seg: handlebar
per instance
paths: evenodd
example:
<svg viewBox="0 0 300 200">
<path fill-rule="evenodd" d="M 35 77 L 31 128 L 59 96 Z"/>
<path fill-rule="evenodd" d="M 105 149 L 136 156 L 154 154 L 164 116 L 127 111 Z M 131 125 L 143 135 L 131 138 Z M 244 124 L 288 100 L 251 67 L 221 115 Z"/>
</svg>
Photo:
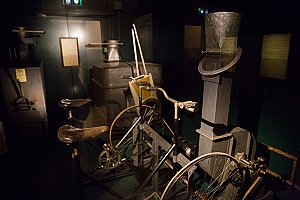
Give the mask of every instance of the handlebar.
<svg viewBox="0 0 300 200">
<path fill-rule="evenodd" d="M 144 78 L 145 75 L 142 75 L 135 77 L 130 76 L 126 76 L 122 75 L 121 78 L 124 79 L 129 79 L 134 81 L 135 82 L 139 79 Z"/>
<path fill-rule="evenodd" d="M 151 86 L 150 88 L 149 86 L 145 88 L 148 90 L 152 90 L 157 91 L 157 90 L 161 91 L 166 99 L 174 104 L 176 104 L 180 109 L 184 109 L 189 111 L 192 112 L 197 112 L 199 108 L 199 107 L 197 102 L 189 101 L 181 102 L 174 99 L 170 97 L 169 96 L 165 90 L 163 88 Z"/>
<path fill-rule="evenodd" d="M 199 108 L 199 106 L 197 102 L 189 101 L 181 102 L 174 99 L 168 96 L 168 95 L 164 89 L 162 88 L 149 85 L 149 82 L 140 82 L 136 84 L 139 86 L 145 88 L 148 90 L 158 91 L 156 90 L 158 90 L 162 92 L 166 99 L 174 104 L 176 104 L 180 109 L 184 109 L 187 110 L 191 112 L 197 112 Z M 141 75 L 136 77 L 124 76 L 120 76 L 124 79 L 129 79 L 135 82 L 137 82 L 137 80 L 144 78 L 144 75 Z"/>
<path fill-rule="evenodd" d="M 121 76 L 122 79 L 127 79 L 131 80 L 135 83 L 136 83 L 137 86 L 145 87 L 146 86 L 151 86 L 151 84 L 147 81 L 142 81 L 138 82 L 137 80 L 141 79 L 145 77 L 145 75 L 141 75 L 136 77 L 128 76 Z"/>
</svg>

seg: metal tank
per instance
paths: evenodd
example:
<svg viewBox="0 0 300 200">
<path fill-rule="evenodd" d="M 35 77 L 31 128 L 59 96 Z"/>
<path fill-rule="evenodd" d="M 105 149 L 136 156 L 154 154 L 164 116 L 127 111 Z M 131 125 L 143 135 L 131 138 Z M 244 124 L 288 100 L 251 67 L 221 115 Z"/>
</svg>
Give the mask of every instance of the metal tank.
<svg viewBox="0 0 300 200">
<path fill-rule="evenodd" d="M 128 84 L 130 80 L 128 79 L 123 79 L 122 76 L 129 77 L 134 77 L 137 75 L 136 71 L 136 67 L 134 66 L 134 62 L 106 62 L 97 64 L 93 65 L 92 80 L 92 97 L 97 108 L 103 115 L 99 120 L 103 122 L 102 124 L 110 124 L 117 115 L 124 109 L 128 106 L 134 105 L 133 99 L 127 98 L 126 99 L 126 95 L 131 95 Z M 147 71 L 152 74 L 153 80 L 155 85 L 158 86 L 162 84 L 162 66 L 159 64 L 146 62 Z M 143 68 L 141 68 L 141 73 L 144 74 Z M 141 63 L 138 64 L 141 65 Z"/>
<path fill-rule="evenodd" d="M 205 16 L 205 32 L 206 50 L 203 52 L 205 55 L 204 59 L 200 63 L 198 69 L 202 75 L 215 75 L 230 69 L 232 71 L 234 65 L 238 60 L 241 54 L 241 49 L 237 45 L 238 37 L 240 22 L 240 14 L 233 12 L 216 12 L 214 13 L 210 13 Z"/>
</svg>

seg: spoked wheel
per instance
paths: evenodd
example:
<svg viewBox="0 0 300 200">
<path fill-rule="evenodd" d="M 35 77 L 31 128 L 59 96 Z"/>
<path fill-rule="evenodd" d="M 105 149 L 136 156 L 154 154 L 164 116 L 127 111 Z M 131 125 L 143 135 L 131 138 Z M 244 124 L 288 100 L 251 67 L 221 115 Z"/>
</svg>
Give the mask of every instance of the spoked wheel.
<svg viewBox="0 0 300 200">
<path fill-rule="evenodd" d="M 220 199 L 228 200 L 241 199 L 242 188 L 243 184 L 243 173 L 241 168 L 239 164 L 235 158 L 225 153 L 218 152 L 214 152 L 203 155 L 193 160 L 188 164 L 181 169 L 171 180 L 165 189 L 162 195 L 161 199 L 164 200 L 184 199 L 201 200 L 215 200 L 213 199 L 222 200 Z"/>
<path fill-rule="evenodd" d="M 99 155 L 98 160 L 99 163 L 99 167 L 103 169 L 113 169 L 118 166 L 119 162 L 120 159 L 119 159 L 117 154 L 115 154 L 108 150 L 103 150 Z"/>
<path fill-rule="evenodd" d="M 135 105 L 125 109 L 116 117 L 112 123 L 109 134 L 109 145 L 112 153 L 117 155 L 110 155 L 110 158 L 114 158 L 113 165 L 116 166 L 121 163 L 125 161 L 129 161 L 136 166 L 142 164 L 147 157 L 151 160 L 151 138 L 148 134 L 141 130 L 139 124 L 146 123 L 159 134 L 163 134 L 165 129 L 165 124 L 159 113 L 151 106 L 143 105 L 141 110 L 139 106 Z M 117 161 L 114 159 L 118 159 Z"/>
</svg>

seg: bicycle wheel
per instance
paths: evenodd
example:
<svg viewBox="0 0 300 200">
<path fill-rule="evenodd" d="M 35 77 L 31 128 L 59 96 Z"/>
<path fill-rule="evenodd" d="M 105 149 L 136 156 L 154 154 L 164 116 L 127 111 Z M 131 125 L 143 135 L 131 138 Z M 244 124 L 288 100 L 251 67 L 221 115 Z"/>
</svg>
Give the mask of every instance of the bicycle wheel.
<svg viewBox="0 0 300 200">
<path fill-rule="evenodd" d="M 151 158 L 151 142 L 152 138 L 143 130 L 140 129 L 139 124 L 143 123 L 147 123 L 153 130 L 162 135 L 163 135 L 165 131 L 166 123 L 164 119 L 160 115 L 153 107 L 146 105 L 142 105 L 142 109 L 137 105 L 126 108 L 114 119 L 110 128 L 109 135 L 109 140 L 110 146 L 113 150 L 113 152 L 119 155 L 114 157 L 119 158 L 118 163 L 125 161 L 123 160 L 128 160 L 133 161 L 135 166 L 140 165 L 144 161 L 146 157 Z"/>
<path fill-rule="evenodd" d="M 243 173 L 241 168 L 239 164 L 235 158 L 225 153 L 219 152 L 213 152 L 201 156 L 193 160 L 188 164 L 181 169 L 171 180 L 168 184 L 163 193 L 161 198 L 162 200 L 185 199 L 199 200 L 216 199 L 220 200 L 223 199 L 225 200 L 240 199 L 241 197 L 243 182 Z"/>
</svg>

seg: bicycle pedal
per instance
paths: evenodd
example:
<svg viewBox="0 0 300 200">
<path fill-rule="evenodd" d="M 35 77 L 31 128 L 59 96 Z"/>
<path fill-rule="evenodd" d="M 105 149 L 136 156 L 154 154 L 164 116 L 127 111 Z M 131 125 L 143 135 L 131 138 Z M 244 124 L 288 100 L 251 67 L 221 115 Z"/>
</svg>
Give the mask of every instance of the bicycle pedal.
<svg viewBox="0 0 300 200">
<path fill-rule="evenodd" d="M 184 186 L 188 186 L 189 182 L 187 177 L 186 176 L 183 176 L 181 177 L 180 178 L 181 185 L 182 183 Z"/>
</svg>

